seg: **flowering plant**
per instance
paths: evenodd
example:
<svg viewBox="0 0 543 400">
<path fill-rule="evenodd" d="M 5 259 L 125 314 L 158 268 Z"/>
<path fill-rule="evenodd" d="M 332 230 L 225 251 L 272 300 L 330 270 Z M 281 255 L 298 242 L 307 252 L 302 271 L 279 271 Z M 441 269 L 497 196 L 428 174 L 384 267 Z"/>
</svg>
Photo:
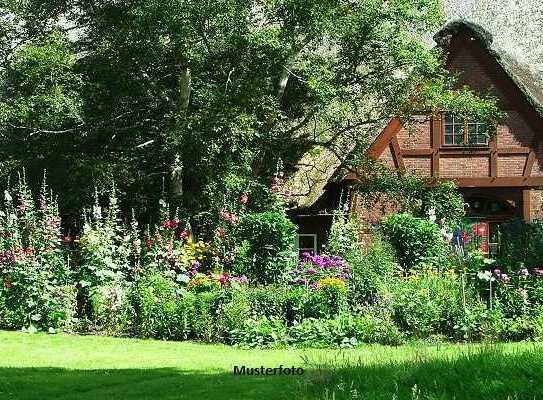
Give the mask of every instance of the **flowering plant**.
<svg viewBox="0 0 543 400">
<path fill-rule="evenodd" d="M 309 253 L 303 253 L 299 263 L 295 269 L 290 274 L 290 279 L 291 283 L 301 285 L 308 286 L 312 288 L 317 288 L 319 281 L 328 278 L 334 278 L 346 282 L 352 278 L 352 270 L 340 256 L 316 255 L 312 255 Z"/>
</svg>

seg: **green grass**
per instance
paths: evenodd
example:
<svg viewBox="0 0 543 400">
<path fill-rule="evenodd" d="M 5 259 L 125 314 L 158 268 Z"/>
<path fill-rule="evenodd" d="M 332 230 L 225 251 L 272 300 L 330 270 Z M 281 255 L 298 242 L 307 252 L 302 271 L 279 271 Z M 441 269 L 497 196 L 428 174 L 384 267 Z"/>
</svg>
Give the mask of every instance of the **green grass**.
<svg viewBox="0 0 543 400">
<path fill-rule="evenodd" d="M 13 332 L 0 332 L 0 399 L 158 399 L 323 399 L 330 398 L 391 399 L 394 395 L 398 399 L 476 399 L 543 399 L 543 346 L 539 344 L 511 344 L 488 347 L 471 345 L 447 345 L 435 346 L 416 344 L 399 347 L 367 346 L 354 350 L 242 350 L 220 345 L 208 345 L 186 342 L 168 342 L 100 337 L 38 334 L 32 335 Z M 280 365 L 289 366 L 301 366 L 309 370 L 302 378 L 271 376 L 265 377 L 233 376 L 233 365 L 276 367 Z"/>
</svg>

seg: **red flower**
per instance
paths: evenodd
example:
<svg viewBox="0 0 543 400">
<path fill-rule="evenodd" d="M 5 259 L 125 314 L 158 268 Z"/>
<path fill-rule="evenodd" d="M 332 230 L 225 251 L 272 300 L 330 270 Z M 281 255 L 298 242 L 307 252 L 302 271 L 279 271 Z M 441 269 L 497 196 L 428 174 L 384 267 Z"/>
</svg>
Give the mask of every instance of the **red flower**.
<svg viewBox="0 0 543 400">
<path fill-rule="evenodd" d="M 145 241 L 146 246 L 149 248 L 153 246 L 154 242 L 152 239 L 149 239 Z"/>
<path fill-rule="evenodd" d="M 218 228 L 216 231 L 217 238 L 218 237 L 222 239 L 226 239 L 227 237 L 227 236 L 226 232 L 224 228 Z"/>
<path fill-rule="evenodd" d="M 230 275 L 228 273 L 222 273 L 219 279 L 220 284 L 221 282 L 221 285 L 224 285 L 229 282 L 230 279 Z"/>
<path fill-rule="evenodd" d="M 162 227 L 166 229 L 176 229 L 180 222 L 176 219 L 173 220 L 167 220 L 163 222 Z"/>
<path fill-rule="evenodd" d="M 236 215 L 225 210 L 220 210 L 219 215 L 222 219 L 232 224 L 237 224 L 239 221 L 239 217 Z"/>
</svg>

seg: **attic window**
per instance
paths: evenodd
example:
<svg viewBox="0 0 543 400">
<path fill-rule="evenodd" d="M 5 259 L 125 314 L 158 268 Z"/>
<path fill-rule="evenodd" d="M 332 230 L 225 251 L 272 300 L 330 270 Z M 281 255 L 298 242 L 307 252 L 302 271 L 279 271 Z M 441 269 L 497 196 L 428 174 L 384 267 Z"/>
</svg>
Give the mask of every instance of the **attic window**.
<svg viewBox="0 0 543 400">
<path fill-rule="evenodd" d="M 488 145 L 488 128 L 486 124 L 482 122 L 467 119 L 461 116 L 450 113 L 446 113 L 444 119 L 444 137 L 443 144 L 449 146 L 461 146 L 465 145 L 472 146 L 481 146 Z"/>
</svg>

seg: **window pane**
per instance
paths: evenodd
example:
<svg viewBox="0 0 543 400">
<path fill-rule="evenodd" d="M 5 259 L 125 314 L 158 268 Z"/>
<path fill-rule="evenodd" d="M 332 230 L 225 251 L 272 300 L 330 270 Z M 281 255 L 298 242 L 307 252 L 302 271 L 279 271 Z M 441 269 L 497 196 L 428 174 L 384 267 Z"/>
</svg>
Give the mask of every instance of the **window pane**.
<svg viewBox="0 0 543 400">
<path fill-rule="evenodd" d="M 454 140 L 454 136 L 452 135 L 445 135 L 445 139 L 444 143 L 448 145 L 450 145 L 455 144 Z"/>
</svg>

